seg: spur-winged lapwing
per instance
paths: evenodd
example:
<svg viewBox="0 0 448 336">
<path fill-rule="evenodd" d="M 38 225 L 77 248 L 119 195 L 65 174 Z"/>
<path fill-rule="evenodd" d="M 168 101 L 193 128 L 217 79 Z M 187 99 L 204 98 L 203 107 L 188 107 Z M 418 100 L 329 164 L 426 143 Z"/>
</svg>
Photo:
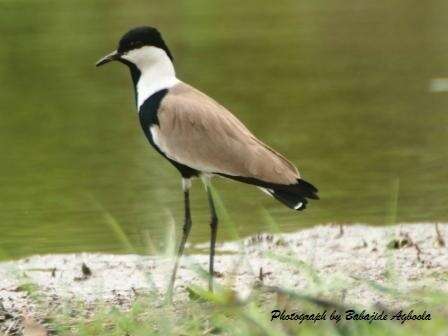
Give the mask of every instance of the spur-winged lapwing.
<svg viewBox="0 0 448 336">
<path fill-rule="evenodd" d="M 297 168 L 284 157 L 255 137 L 232 113 L 208 96 L 178 79 L 175 73 L 172 55 L 157 29 L 150 27 L 138 27 L 127 32 L 120 40 L 117 49 L 100 60 L 96 65 L 100 66 L 112 61 L 118 61 L 128 66 L 134 84 L 139 120 L 144 133 L 152 146 L 165 158 L 178 169 L 182 177 L 185 211 L 183 233 L 168 290 L 171 297 L 179 261 L 192 225 L 189 201 L 189 192 L 192 177 L 200 177 L 206 188 L 211 215 L 211 232 L 209 276 L 209 289 L 213 290 L 214 258 L 218 220 L 210 187 L 210 177 L 220 176 L 257 186 L 264 191 L 289 207 L 296 210 L 304 210 L 307 204 L 307 199 L 318 199 L 317 190 L 313 185 L 301 179 Z"/>
</svg>

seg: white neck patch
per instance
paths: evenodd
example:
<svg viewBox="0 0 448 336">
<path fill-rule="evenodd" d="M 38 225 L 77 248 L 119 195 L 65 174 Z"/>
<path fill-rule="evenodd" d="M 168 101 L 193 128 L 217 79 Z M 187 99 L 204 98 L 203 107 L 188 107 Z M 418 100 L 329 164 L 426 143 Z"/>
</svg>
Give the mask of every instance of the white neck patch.
<svg viewBox="0 0 448 336">
<path fill-rule="evenodd" d="M 134 64 L 135 64 L 140 71 L 141 75 L 136 86 L 137 98 L 137 112 L 139 111 L 141 106 L 148 97 L 161 90 L 170 88 L 178 83 L 179 81 L 176 77 L 173 63 L 164 50 L 151 46 L 146 46 L 141 48 L 129 51 L 129 52 L 121 57 Z"/>
</svg>

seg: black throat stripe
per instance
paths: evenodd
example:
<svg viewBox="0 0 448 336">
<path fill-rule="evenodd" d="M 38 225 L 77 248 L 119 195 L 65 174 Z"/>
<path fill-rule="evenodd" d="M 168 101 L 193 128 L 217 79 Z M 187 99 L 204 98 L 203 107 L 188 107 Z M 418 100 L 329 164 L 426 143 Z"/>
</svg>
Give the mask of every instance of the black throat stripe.
<svg viewBox="0 0 448 336">
<path fill-rule="evenodd" d="M 149 142 L 156 150 L 176 167 L 184 178 L 189 178 L 193 176 L 197 176 L 199 173 L 198 171 L 173 160 L 167 157 L 157 145 L 154 141 L 150 128 L 155 125 L 159 126 L 158 112 L 161 102 L 168 92 L 168 89 L 164 89 L 155 93 L 145 100 L 145 101 L 141 106 L 139 110 L 139 118 L 141 126 L 145 135 Z"/>
<path fill-rule="evenodd" d="M 159 125 L 158 116 L 157 116 L 160 105 L 162 100 L 168 92 L 167 88 L 162 90 L 158 91 L 145 100 L 141 106 L 139 110 L 139 117 L 141 125 L 146 135 L 150 134 L 150 127 L 155 124 L 155 125 Z"/>
</svg>

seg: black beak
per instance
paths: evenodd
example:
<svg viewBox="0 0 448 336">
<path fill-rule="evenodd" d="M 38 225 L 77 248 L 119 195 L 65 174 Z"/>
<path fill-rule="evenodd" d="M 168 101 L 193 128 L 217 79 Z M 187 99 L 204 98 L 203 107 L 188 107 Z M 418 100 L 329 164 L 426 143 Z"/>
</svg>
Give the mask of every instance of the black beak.
<svg viewBox="0 0 448 336">
<path fill-rule="evenodd" d="M 113 52 L 107 55 L 102 58 L 96 63 L 96 67 L 103 65 L 112 61 L 119 60 L 121 56 L 121 54 L 117 51 L 113 51 Z"/>
</svg>

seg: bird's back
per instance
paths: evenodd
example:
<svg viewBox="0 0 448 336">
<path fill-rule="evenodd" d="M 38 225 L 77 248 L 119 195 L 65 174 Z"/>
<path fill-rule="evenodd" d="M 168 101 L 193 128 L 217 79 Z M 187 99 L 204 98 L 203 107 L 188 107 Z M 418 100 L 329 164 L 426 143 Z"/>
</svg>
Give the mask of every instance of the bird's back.
<svg viewBox="0 0 448 336">
<path fill-rule="evenodd" d="M 258 139 L 228 110 L 211 98 L 189 85 L 180 82 L 169 90 L 161 102 L 158 114 L 159 129 L 154 131 L 160 148 L 169 158 L 203 172 L 250 178 L 277 184 L 288 184 L 295 183 L 299 177 L 297 169 L 283 156 Z"/>
</svg>

